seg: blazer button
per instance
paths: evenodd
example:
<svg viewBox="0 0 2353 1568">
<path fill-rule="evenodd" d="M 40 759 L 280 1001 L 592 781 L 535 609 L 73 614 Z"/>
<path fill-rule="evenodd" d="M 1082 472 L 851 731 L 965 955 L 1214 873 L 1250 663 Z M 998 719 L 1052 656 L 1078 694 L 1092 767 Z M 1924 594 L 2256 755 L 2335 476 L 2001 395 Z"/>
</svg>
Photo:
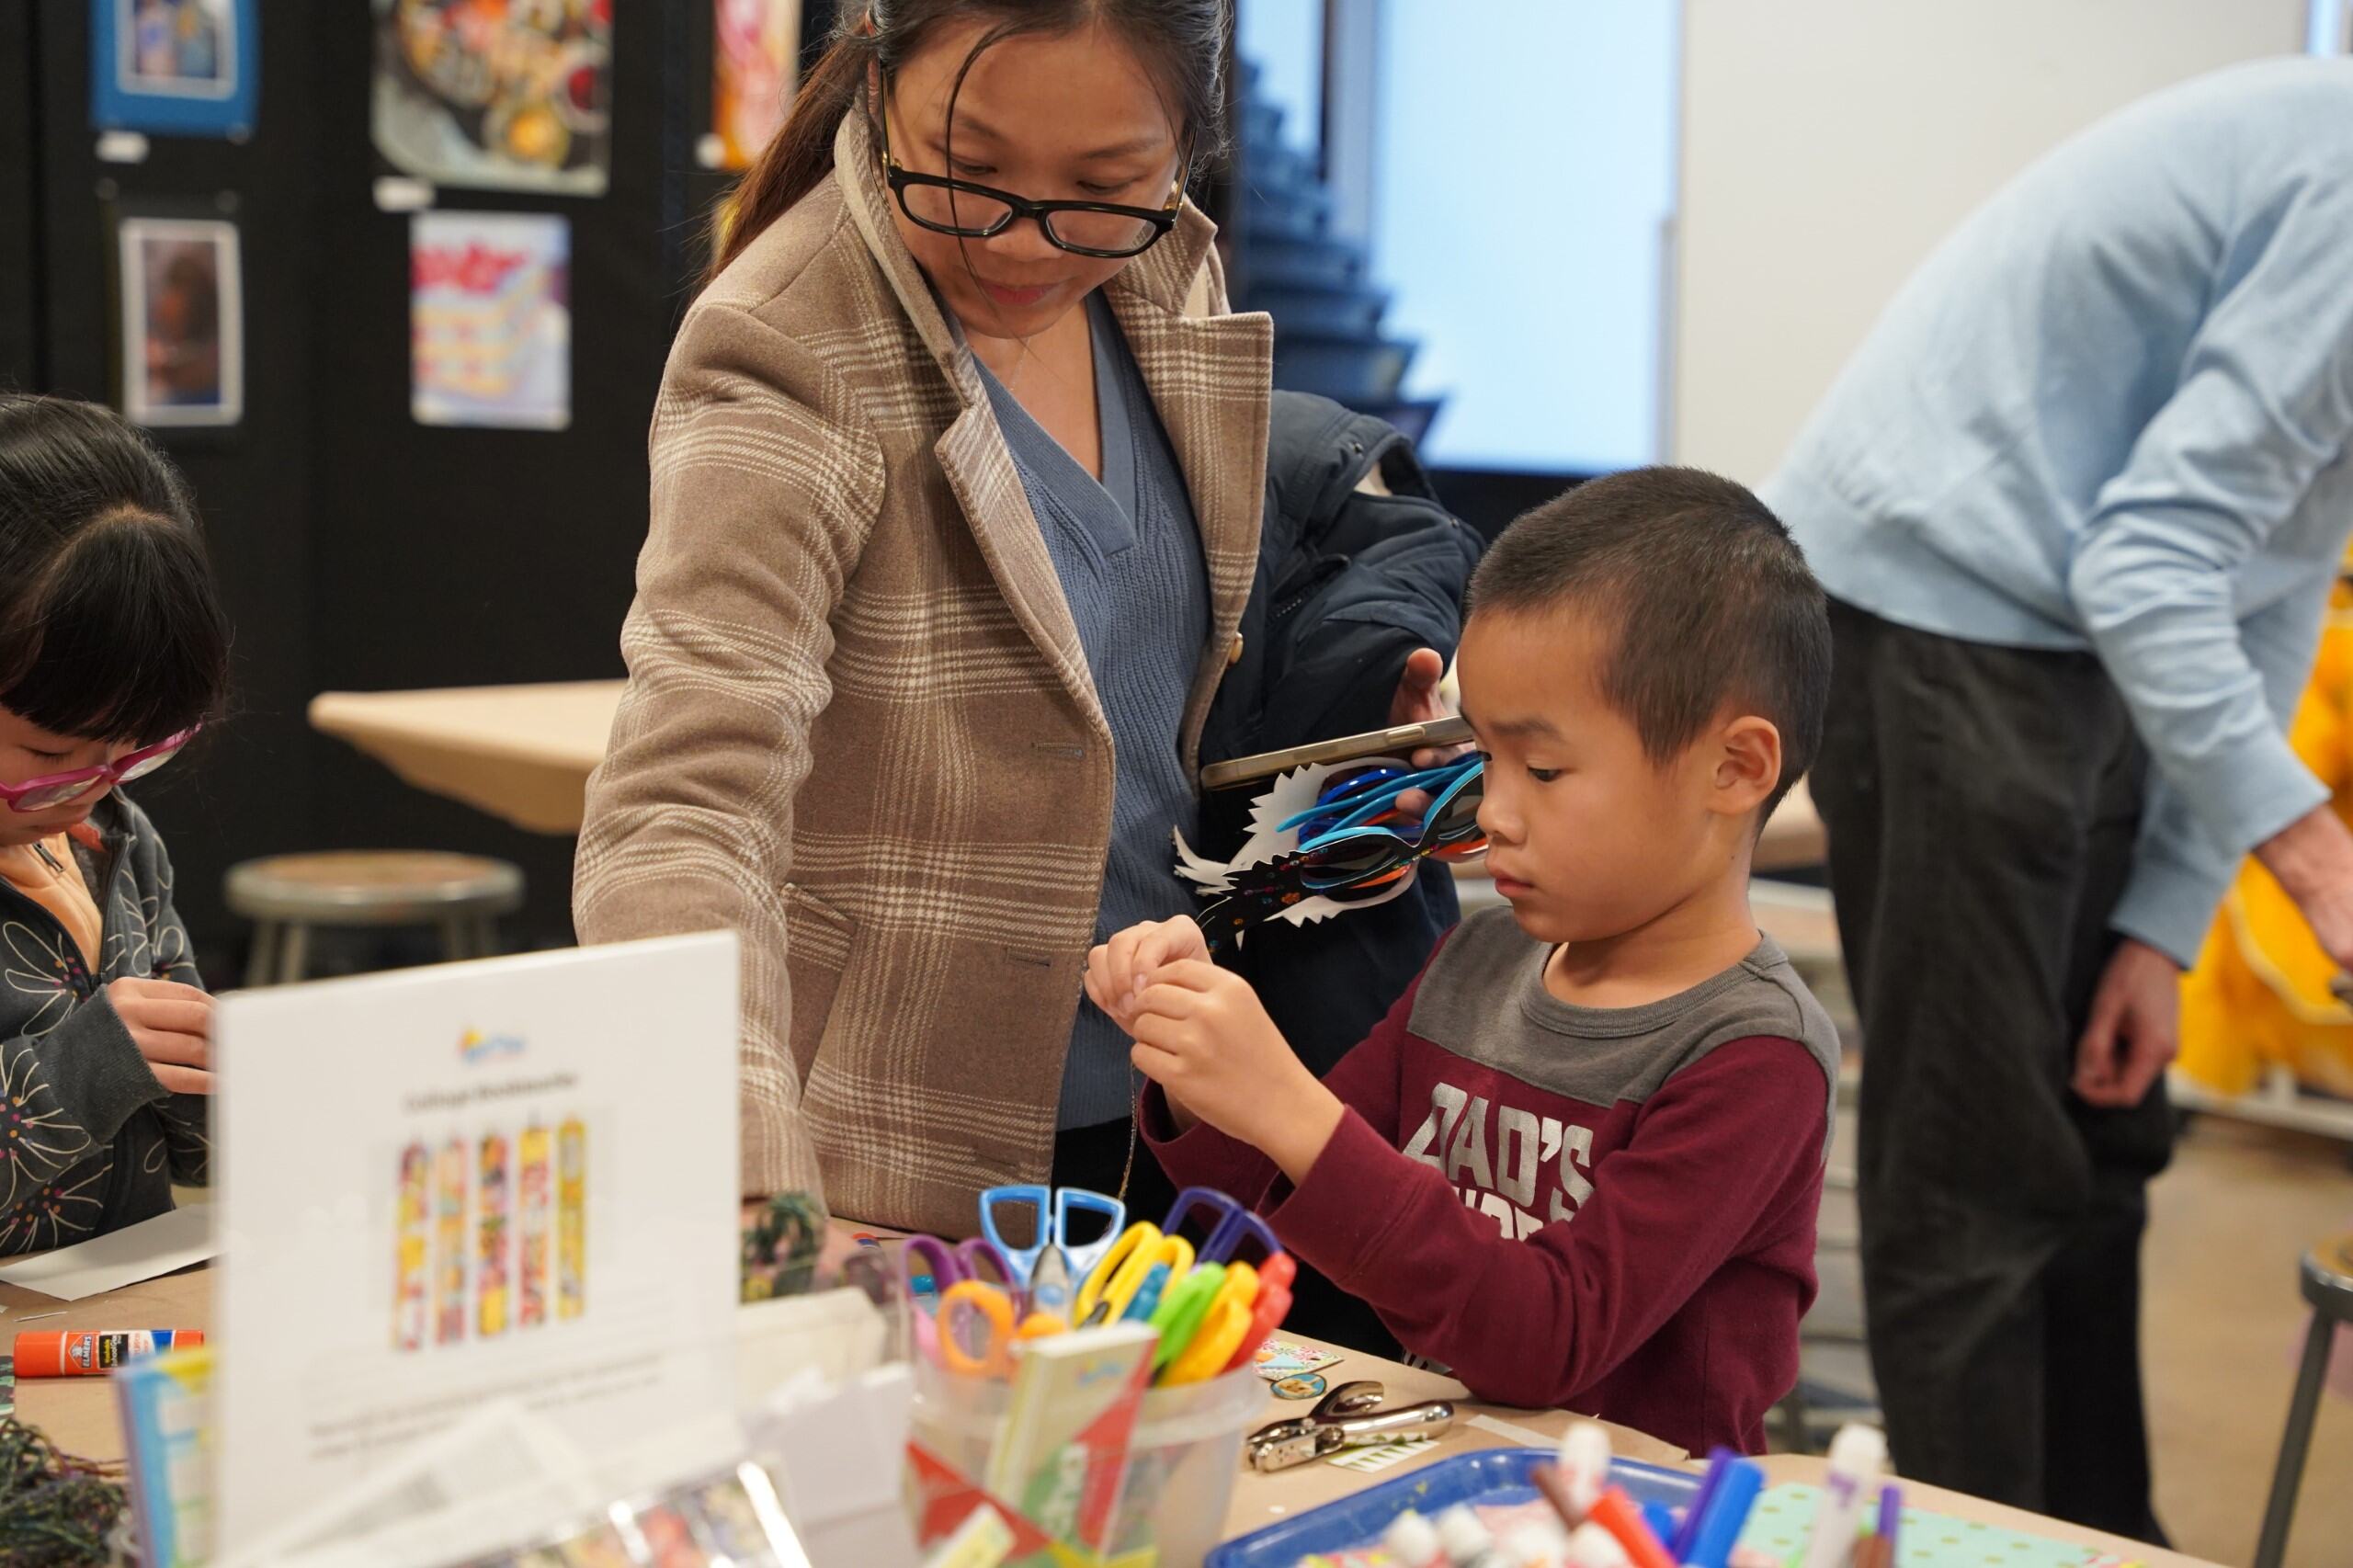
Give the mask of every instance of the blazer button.
<svg viewBox="0 0 2353 1568">
<path fill-rule="evenodd" d="M 1230 651 L 1228 662 L 1229 667 L 1237 665 L 1244 651 L 1244 636 L 1236 632 Z"/>
</svg>

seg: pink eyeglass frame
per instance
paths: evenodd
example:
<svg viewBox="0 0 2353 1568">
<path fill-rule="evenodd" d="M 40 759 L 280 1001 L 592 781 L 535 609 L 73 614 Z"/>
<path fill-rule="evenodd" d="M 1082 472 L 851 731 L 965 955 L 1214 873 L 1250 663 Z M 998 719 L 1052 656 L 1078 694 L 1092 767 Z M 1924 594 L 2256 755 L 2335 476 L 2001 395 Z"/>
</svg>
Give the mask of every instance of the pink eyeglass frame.
<svg viewBox="0 0 2353 1568">
<path fill-rule="evenodd" d="M 203 729 L 201 722 L 153 744 L 132 752 L 109 763 L 34 778 L 15 785 L 0 783 L 0 800 L 5 800 L 9 809 L 22 814 L 46 811 L 79 799 L 102 785 L 112 787 L 153 772 L 183 748 Z M 61 790 L 71 790 L 30 805 L 25 803 L 28 799 Z"/>
</svg>

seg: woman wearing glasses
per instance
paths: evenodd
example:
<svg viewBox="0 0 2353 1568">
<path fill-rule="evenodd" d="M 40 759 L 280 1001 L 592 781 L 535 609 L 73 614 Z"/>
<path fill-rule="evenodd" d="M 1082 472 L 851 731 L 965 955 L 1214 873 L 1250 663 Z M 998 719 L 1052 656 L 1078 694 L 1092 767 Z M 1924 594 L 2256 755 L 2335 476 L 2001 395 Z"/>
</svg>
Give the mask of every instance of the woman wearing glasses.
<svg viewBox="0 0 2353 1568">
<path fill-rule="evenodd" d="M 224 700 L 230 638 L 184 482 L 154 446 L 109 410 L 56 398 L 0 395 L 0 1256 L 57 1246 L 169 1211 L 172 1185 L 206 1181 L 210 1010 L 172 899 L 171 866 L 153 824 L 117 789 L 165 765 Z"/>
<path fill-rule="evenodd" d="M 1170 832 L 1194 824 L 1193 756 L 1257 566 L 1269 393 L 1269 324 L 1228 314 L 1210 224 L 1182 195 L 1192 161 L 1217 142 L 1224 8 L 1212 0 L 879 0 L 848 6 L 829 51 L 734 198 L 711 276 L 675 345 L 652 430 L 653 518 L 623 643 L 631 676 L 606 763 L 591 784 L 574 898 L 585 941 L 732 926 L 744 939 L 743 1179 L 747 1195 L 821 1187 L 835 1212 L 953 1235 L 972 1230 L 976 1188 L 1046 1177 L 1116 1189 L 1131 1170 L 1132 1084 L 1123 1036 L 1081 998 L 1084 955 L 1102 933 L 1189 905 L 1173 873 Z M 1416 654 L 1398 704 L 1409 718 L 1428 708 L 1438 658 Z"/>
</svg>

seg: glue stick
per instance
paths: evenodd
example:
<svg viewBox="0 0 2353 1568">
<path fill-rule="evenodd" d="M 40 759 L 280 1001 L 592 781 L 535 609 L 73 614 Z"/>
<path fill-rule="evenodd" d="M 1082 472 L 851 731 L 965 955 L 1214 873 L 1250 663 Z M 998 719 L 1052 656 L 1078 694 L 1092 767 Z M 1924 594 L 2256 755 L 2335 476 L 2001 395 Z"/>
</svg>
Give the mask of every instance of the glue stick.
<svg viewBox="0 0 2353 1568">
<path fill-rule="evenodd" d="M 205 1340 L 200 1331 L 147 1330 L 143 1331 L 75 1331 L 21 1333 L 15 1336 L 13 1349 L 15 1375 L 19 1379 L 104 1375 L 127 1363 L 179 1348 L 200 1346 Z"/>
<path fill-rule="evenodd" d="M 1597 1423 L 1583 1422 L 1571 1426 L 1564 1434 L 1558 1451 L 1558 1472 L 1579 1518 L 1590 1513 L 1608 1484 L 1611 1450 L 1608 1430 Z"/>
<path fill-rule="evenodd" d="M 1873 1427 L 1851 1424 L 1839 1428 L 1829 1449 L 1821 1502 L 1816 1510 L 1811 1540 L 1802 1560 L 1804 1568 L 1844 1568 L 1853 1554 L 1859 1525 L 1888 1456 L 1885 1436 Z"/>
</svg>

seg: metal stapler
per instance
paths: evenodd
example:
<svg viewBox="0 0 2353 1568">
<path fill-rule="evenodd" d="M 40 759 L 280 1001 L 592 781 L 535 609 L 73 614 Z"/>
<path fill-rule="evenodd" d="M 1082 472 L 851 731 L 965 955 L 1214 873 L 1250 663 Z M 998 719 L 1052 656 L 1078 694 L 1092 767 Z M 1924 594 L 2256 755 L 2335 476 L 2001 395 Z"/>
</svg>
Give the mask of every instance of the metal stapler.
<svg viewBox="0 0 2353 1568">
<path fill-rule="evenodd" d="M 1355 1447 L 1376 1445 L 1413 1437 L 1435 1437 L 1449 1429 L 1456 1409 L 1450 1401 L 1436 1400 L 1389 1409 L 1381 1408 L 1386 1392 L 1381 1382 L 1368 1380 L 1340 1383 L 1325 1394 L 1306 1415 L 1272 1423 L 1251 1435 L 1245 1447 L 1250 1468 L 1262 1472 L 1282 1471 Z"/>
</svg>

